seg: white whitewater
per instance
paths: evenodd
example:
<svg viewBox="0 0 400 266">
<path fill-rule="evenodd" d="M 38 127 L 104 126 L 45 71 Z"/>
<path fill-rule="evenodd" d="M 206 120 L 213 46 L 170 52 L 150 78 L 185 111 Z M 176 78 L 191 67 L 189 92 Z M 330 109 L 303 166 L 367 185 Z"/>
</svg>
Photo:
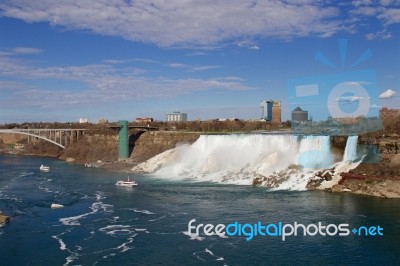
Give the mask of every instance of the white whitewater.
<svg viewBox="0 0 400 266">
<path fill-rule="evenodd" d="M 343 161 L 350 161 L 352 162 L 356 160 L 357 158 L 357 150 L 358 136 L 349 136 L 346 143 L 346 146 L 343 158 Z"/>
<path fill-rule="evenodd" d="M 268 177 L 273 174 L 286 170 L 290 165 L 301 165 L 305 168 L 301 173 L 292 171 L 288 172 L 284 181 L 278 185 L 283 189 L 304 190 L 307 183 L 314 170 L 330 166 L 333 162 L 330 147 L 330 136 L 305 136 L 301 137 L 289 135 L 202 135 L 193 145 L 183 145 L 158 155 L 137 166 L 132 170 L 153 173 L 158 177 L 164 177 L 170 179 L 191 179 L 197 181 L 207 181 L 230 184 L 251 185 L 256 177 Z"/>
</svg>

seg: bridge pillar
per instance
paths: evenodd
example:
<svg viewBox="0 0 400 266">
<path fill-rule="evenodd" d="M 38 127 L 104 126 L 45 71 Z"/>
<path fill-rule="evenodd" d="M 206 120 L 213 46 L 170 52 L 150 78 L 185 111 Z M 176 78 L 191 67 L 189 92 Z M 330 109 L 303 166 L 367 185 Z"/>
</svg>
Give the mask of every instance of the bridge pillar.
<svg viewBox="0 0 400 266">
<path fill-rule="evenodd" d="M 119 121 L 118 122 L 119 127 L 118 132 L 118 160 L 123 160 L 129 158 L 129 142 L 128 133 L 129 129 L 128 125 L 128 121 L 124 120 L 121 120 Z"/>
<path fill-rule="evenodd" d="M 71 130 L 70 133 L 70 143 L 72 144 L 74 140 L 75 131 L 73 130 Z"/>
<path fill-rule="evenodd" d="M 64 135 L 64 138 L 65 142 L 64 146 L 67 146 L 68 144 L 68 135 L 67 131 L 63 131 Z"/>
</svg>

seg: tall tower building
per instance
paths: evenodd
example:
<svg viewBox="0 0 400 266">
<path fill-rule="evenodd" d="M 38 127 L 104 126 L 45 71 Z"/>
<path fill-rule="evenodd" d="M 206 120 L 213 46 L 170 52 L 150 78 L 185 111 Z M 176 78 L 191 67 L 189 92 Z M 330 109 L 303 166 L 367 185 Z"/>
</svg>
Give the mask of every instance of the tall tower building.
<svg viewBox="0 0 400 266">
<path fill-rule="evenodd" d="M 261 113 L 261 119 L 268 121 L 271 121 L 272 119 L 272 105 L 273 101 L 271 100 L 260 101 Z"/>
<path fill-rule="evenodd" d="M 281 102 L 276 100 L 265 100 L 260 102 L 261 112 L 261 119 L 268 121 L 270 121 L 273 123 L 281 123 Z"/>
<path fill-rule="evenodd" d="M 272 108 L 272 118 L 271 122 L 274 123 L 281 123 L 281 102 L 279 101 L 273 101 Z"/>
</svg>

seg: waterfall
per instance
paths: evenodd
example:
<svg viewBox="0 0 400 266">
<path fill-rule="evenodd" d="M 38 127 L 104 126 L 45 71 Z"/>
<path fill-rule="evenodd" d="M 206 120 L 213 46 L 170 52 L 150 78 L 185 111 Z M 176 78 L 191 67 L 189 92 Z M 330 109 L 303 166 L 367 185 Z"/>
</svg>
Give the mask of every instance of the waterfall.
<svg viewBox="0 0 400 266">
<path fill-rule="evenodd" d="M 357 158 L 357 150 L 358 136 L 349 136 L 347 140 L 344 154 L 343 159 L 343 161 L 355 161 Z"/>
<path fill-rule="evenodd" d="M 332 163 L 332 157 L 330 149 L 330 136 L 307 136 L 252 134 L 242 134 L 240 135 L 202 135 L 193 145 L 183 145 L 159 155 L 138 166 L 135 170 L 147 172 L 155 172 L 156 176 L 171 179 L 184 179 L 188 178 L 193 180 L 246 185 L 252 184 L 254 178 L 275 175 L 281 179 L 279 185 L 287 184 L 288 181 L 292 182 L 291 186 L 297 186 L 303 188 L 308 180 L 303 173 L 296 172 L 297 177 L 290 178 L 295 172 L 293 165 L 300 165 L 307 169 L 329 167 Z M 287 175 L 281 171 L 288 171 Z M 311 172 L 305 169 L 304 173 Z"/>
<path fill-rule="evenodd" d="M 333 162 L 332 155 L 330 149 L 330 136 L 305 136 L 300 143 L 299 155 L 298 164 L 306 168 L 325 168 L 330 166 Z"/>
</svg>

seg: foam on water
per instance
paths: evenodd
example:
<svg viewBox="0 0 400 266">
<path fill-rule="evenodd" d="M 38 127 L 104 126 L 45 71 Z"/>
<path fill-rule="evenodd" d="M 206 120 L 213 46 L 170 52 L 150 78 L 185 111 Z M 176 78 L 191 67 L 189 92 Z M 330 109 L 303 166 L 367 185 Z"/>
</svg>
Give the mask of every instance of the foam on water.
<svg viewBox="0 0 400 266">
<path fill-rule="evenodd" d="M 128 225 L 108 225 L 108 226 L 100 228 L 99 231 L 104 232 L 109 235 L 124 234 L 130 234 L 135 232 L 135 230 L 132 226 Z"/>
<path fill-rule="evenodd" d="M 24 177 L 29 176 L 34 174 L 34 172 L 23 172 L 18 176 L 20 177 Z"/>
<path fill-rule="evenodd" d="M 131 170 L 153 173 L 155 177 L 171 179 L 186 179 L 197 182 L 205 181 L 241 185 L 252 185 L 255 178 L 262 178 L 270 188 L 284 190 L 306 190 L 306 186 L 317 170 L 330 168 L 334 163 L 329 136 L 304 136 L 282 135 L 246 135 L 203 135 L 191 145 L 182 145 L 158 155 L 135 167 Z M 346 157 L 355 158 L 356 152 L 357 137 L 349 137 L 346 148 Z M 301 166 L 302 170 L 293 172 L 293 165 Z M 272 181 L 268 182 L 269 177 Z"/>
<path fill-rule="evenodd" d="M 160 218 L 152 219 L 147 220 L 150 222 L 152 222 L 157 221 L 163 219 L 167 217 L 168 216 L 163 215 L 165 216 L 158 217 Z"/>
<path fill-rule="evenodd" d="M 206 238 L 204 237 L 198 236 L 197 234 L 193 233 L 190 234 L 188 231 L 186 231 L 182 233 L 190 237 L 190 240 L 195 240 L 202 241 Z"/>
<path fill-rule="evenodd" d="M 155 176 L 162 178 L 189 179 L 195 181 L 206 181 L 242 185 L 251 185 L 256 176 L 268 176 L 277 171 L 281 171 L 294 164 L 300 164 L 307 168 L 316 168 L 328 166 L 332 163 L 332 155 L 330 149 L 330 141 L 329 136 L 305 136 L 301 137 L 289 135 L 202 135 L 193 145 L 184 145 L 165 152 L 137 166 L 132 170 L 148 172 L 155 171 Z M 298 182 L 297 176 L 290 179 L 296 181 L 291 185 L 286 185 L 294 189 L 305 189 L 304 182 Z"/>
<path fill-rule="evenodd" d="M 66 245 L 61 238 L 58 237 L 60 236 L 52 236 L 52 238 L 56 239 L 56 241 L 57 239 L 60 245 L 60 250 L 66 250 Z"/>
<path fill-rule="evenodd" d="M 206 248 L 205 249 L 198 252 L 194 252 L 193 255 L 194 256 L 199 260 L 205 263 L 207 263 L 207 259 L 203 257 L 205 256 L 203 255 L 207 255 L 207 257 L 211 256 L 213 260 L 218 261 L 220 261 L 224 264 L 222 265 L 227 265 L 222 261 L 226 260 L 222 257 L 218 256 L 216 256 L 210 249 Z"/>
<path fill-rule="evenodd" d="M 76 226 L 80 225 L 80 224 L 79 220 L 88 216 L 96 213 L 100 210 L 102 210 L 105 212 L 113 212 L 113 208 L 114 206 L 109 204 L 105 204 L 101 201 L 100 200 L 106 198 L 100 194 L 102 193 L 97 193 L 96 196 L 96 202 L 94 202 L 90 208 L 93 211 L 79 215 L 70 217 L 60 218 L 59 220 L 62 224 L 70 226 Z"/>
<path fill-rule="evenodd" d="M 135 212 L 135 213 L 139 213 L 147 215 L 154 215 L 155 213 L 148 210 L 141 210 L 134 208 L 124 208 L 125 210 L 129 210 Z"/>
</svg>

